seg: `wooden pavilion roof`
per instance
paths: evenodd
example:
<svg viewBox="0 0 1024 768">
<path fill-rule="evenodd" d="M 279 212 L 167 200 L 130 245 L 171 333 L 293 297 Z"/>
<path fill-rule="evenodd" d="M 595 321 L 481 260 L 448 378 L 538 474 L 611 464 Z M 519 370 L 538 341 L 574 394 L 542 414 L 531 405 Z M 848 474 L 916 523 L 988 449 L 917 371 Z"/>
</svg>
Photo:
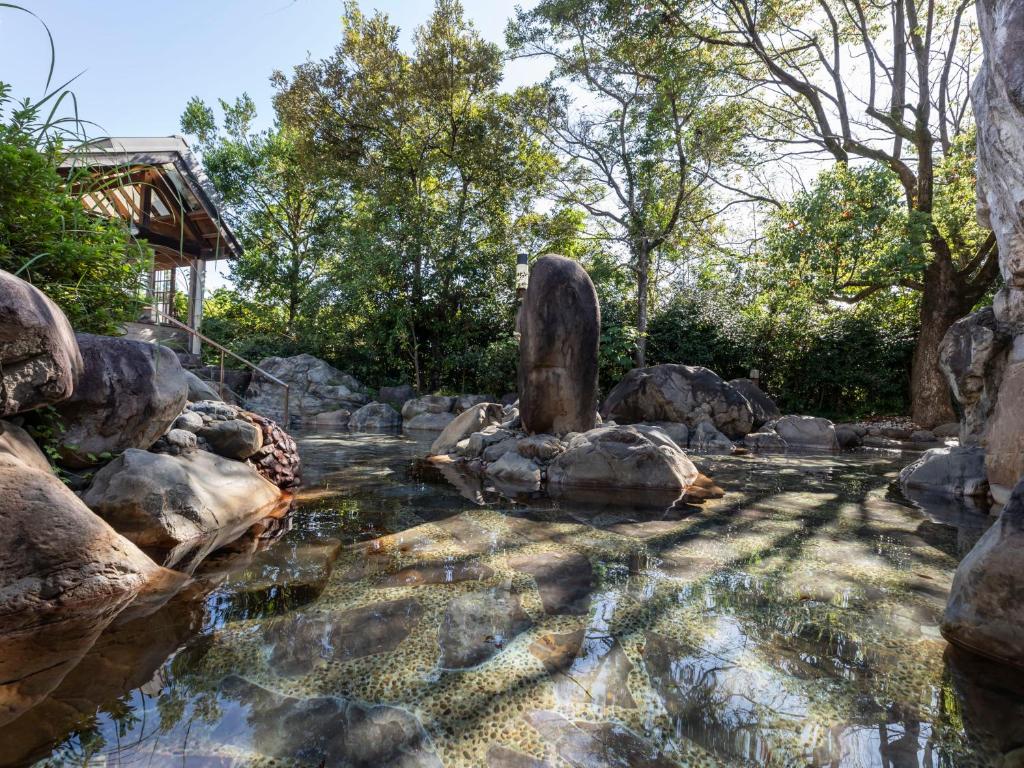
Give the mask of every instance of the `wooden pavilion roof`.
<svg viewBox="0 0 1024 768">
<path fill-rule="evenodd" d="M 181 136 L 164 137 L 126 137 L 95 140 L 73 150 L 61 164 L 60 169 L 82 196 L 83 204 L 88 210 L 127 221 L 136 236 L 147 241 L 156 253 L 158 269 L 187 265 L 195 259 L 211 260 L 238 257 L 243 250 L 233 232 L 221 218 L 213 202 L 207 178 Z"/>
</svg>

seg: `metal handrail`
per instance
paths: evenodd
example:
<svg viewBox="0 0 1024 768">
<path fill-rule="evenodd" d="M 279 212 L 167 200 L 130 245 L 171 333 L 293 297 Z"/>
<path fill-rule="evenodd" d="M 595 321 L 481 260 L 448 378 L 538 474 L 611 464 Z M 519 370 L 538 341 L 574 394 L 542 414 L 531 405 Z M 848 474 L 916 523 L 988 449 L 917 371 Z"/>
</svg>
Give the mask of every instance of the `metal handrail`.
<svg viewBox="0 0 1024 768">
<path fill-rule="evenodd" d="M 271 374 L 250 361 L 242 357 L 201 333 L 155 307 L 151 305 L 143 308 L 158 318 L 164 320 L 206 343 L 218 350 L 220 354 L 219 394 L 223 400 L 225 385 L 225 354 L 229 355 L 273 382 L 284 388 L 283 403 L 283 417 L 284 428 L 287 429 L 289 423 L 290 385 Z"/>
</svg>

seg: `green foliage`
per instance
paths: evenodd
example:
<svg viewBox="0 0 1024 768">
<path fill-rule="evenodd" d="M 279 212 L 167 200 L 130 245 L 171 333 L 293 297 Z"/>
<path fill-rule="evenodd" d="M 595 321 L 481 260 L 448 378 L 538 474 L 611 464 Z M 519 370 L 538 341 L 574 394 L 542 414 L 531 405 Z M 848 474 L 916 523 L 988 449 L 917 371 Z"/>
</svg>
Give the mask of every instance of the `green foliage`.
<svg viewBox="0 0 1024 768">
<path fill-rule="evenodd" d="M 0 82 L 0 268 L 29 281 L 46 293 L 62 308 L 77 331 L 114 332 L 120 322 L 134 319 L 139 307 L 140 276 L 152 257 L 147 249 L 133 241 L 123 222 L 88 213 L 57 169 L 65 154 L 60 136 L 54 137 L 40 118 L 40 104 L 12 102 L 8 86 Z M 87 184 L 88 179 L 74 179 Z"/>
</svg>

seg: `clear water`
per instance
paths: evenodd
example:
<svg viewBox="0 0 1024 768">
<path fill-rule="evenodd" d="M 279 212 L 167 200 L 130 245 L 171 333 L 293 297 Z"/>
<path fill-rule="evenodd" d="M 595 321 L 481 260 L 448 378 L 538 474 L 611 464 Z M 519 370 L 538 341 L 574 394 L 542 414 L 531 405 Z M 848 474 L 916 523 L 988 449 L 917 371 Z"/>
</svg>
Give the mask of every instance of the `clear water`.
<svg viewBox="0 0 1024 768">
<path fill-rule="evenodd" d="M 1024 765 L 1024 687 L 1004 671 L 949 651 L 937 629 L 954 566 L 989 522 L 976 512 L 932 503 L 914 506 L 890 488 L 902 461 L 877 455 L 704 459 L 697 463 L 727 491 L 726 498 L 696 507 L 657 509 L 602 504 L 600 498 L 556 503 L 542 498 L 507 500 L 463 477 L 446 477 L 413 461 L 424 446 L 396 436 L 306 435 L 301 440 L 308 485 L 286 529 L 246 538 L 204 563 L 191 587 L 150 616 L 119 618 L 100 632 L 65 632 L 56 651 L 44 639 L 21 649 L 26 670 L 41 670 L 36 705 L 0 730 L 0 763 L 7 765 L 241 766 L 246 765 L 547 766 L 969 766 Z"/>
</svg>

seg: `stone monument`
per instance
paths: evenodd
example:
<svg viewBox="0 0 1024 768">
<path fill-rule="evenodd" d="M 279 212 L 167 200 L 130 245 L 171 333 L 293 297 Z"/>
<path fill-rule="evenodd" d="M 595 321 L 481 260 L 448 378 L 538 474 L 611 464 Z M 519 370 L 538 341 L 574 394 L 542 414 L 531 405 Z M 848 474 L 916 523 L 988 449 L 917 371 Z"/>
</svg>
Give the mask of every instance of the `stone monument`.
<svg viewBox="0 0 1024 768">
<path fill-rule="evenodd" d="M 596 291 L 587 273 L 577 262 L 558 255 L 546 255 L 537 260 L 531 272 L 525 298 L 519 315 L 520 347 L 518 379 L 522 425 L 527 434 L 547 433 L 561 435 L 571 432 L 587 432 L 595 426 L 597 406 L 598 354 L 600 331 L 600 313 Z"/>
</svg>

